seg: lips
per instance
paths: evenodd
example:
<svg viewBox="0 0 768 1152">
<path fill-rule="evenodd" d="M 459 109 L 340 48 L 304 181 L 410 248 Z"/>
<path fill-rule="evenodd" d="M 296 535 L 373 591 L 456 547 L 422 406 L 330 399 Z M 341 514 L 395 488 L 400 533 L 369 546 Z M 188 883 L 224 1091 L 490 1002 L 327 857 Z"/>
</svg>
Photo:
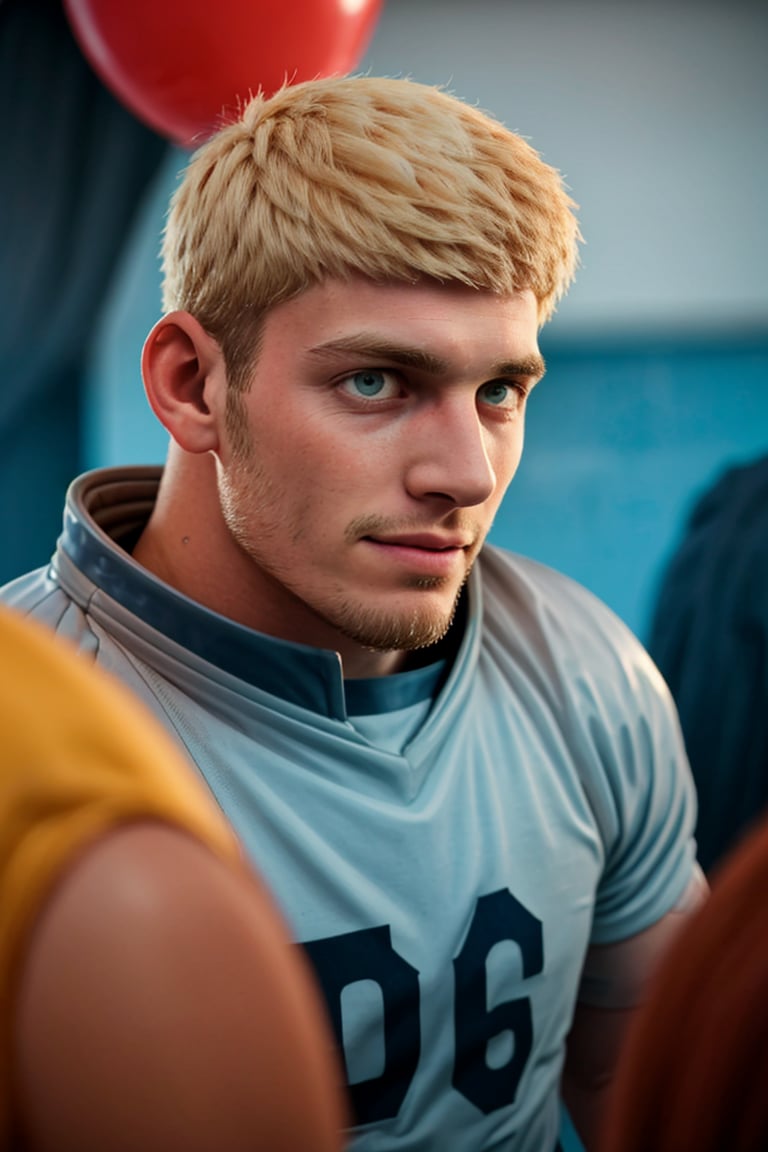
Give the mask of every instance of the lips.
<svg viewBox="0 0 768 1152">
<path fill-rule="evenodd" d="M 395 537 L 371 536 L 365 538 L 376 544 L 395 547 L 422 549 L 427 551 L 438 552 L 457 550 L 462 550 L 470 546 L 469 542 L 459 538 L 446 537 L 428 533 L 400 535 Z"/>
<path fill-rule="evenodd" d="M 447 581 L 454 583 L 466 574 L 468 544 L 464 537 L 425 532 L 391 536 L 369 535 L 362 538 L 362 543 L 372 550 L 378 574 L 386 579 L 385 573 L 398 572 L 430 583 L 422 583 L 421 588 L 436 587 Z"/>
</svg>

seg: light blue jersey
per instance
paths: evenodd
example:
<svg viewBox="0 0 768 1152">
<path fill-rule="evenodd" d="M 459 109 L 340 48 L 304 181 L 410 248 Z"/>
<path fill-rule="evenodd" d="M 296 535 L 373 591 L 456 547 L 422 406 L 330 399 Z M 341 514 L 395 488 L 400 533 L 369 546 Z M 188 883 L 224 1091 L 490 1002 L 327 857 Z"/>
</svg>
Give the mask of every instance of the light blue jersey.
<svg viewBox="0 0 768 1152">
<path fill-rule="evenodd" d="M 51 567 L 7 586 L 3 598 L 69 636 L 132 687 L 179 739 L 203 775 L 315 964 L 343 1050 L 355 1117 L 353 1152 L 549 1152 L 557 1144 L 564 1044 L 579 993 L 586 947 L 624 939 L 654 924 L 675 905 L 694 875 L 694 797 L 676 718 L 665 684 L 641 646 L 609 610 L 574 582 L 532 561 L 486 546 L 469 580 L 455 653 L 447 663 L 373 681 L 343 683 L 339 655 L 258 635 L 193 603 L 141 569 L 115 541 L 129 545 L 150 512 L 160 471 L 123 469 L 87 474 L 70 490 L 63 533 Z"/>
</svg>

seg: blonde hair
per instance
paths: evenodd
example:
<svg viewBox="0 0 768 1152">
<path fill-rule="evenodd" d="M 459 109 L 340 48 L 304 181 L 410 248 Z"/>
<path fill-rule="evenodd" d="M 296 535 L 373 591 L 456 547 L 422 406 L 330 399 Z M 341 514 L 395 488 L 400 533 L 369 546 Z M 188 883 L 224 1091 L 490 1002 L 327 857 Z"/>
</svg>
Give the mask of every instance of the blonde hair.
<svg viewBox="0 0 768 1152">
<path fill-rule="evenodd" d="M 259 95 L 248 103 L 238 121 L 223 128 L 196 152 L 172 201 L 163 242 L 164 308 L 189 310 L 222 346 L 231 385 L 244 388 L 265 311 L 326 278 L 345 278 L 357 272 L 375 280 L 410 282 L 425 277 L 505 294 L 528 288 L 537 296 L 540 323 L 547 321 L 574 278 L 580 237 L 575 208 L 559 175 L 519 135 L 442 90 L 404 79 L 349 77 L 316 80 L 283 88 L 269 98 Z"/>
</svg>

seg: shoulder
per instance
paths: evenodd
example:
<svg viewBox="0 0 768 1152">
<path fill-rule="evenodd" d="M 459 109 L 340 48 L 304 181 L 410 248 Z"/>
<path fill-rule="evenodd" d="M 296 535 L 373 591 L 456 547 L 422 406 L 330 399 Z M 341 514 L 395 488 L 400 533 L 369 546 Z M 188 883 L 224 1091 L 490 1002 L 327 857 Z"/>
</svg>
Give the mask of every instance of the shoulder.
<svg viewBox="0 0 768 1152">
<path fill-rule="evenodd" d="M 96 658 L 101 645 L 93 627 L 93 622 L 86 612 L 73 598 L 69 590 L 64 587 L 52 564 L 20 577 L 0 589 L 0 609 L 9 609 L 14 616 L 27 619 L 53 633 L 85 654 Z M 37 676 L 35 695 L 38 701 L 50 680 Z"/>
<path fill-rule="evenodd" d="M 274 1152 L 298 1148 L 339 1149 L 344 1116 L 327 1025 L 314 983 L 267 892 L 243 868 L 229 868 L 186 835 L 150 824 L 134 823 L 100 839 L 79 855 L 43 909 L 28 948 L 16 998 L 14 1049 L 22 1107 L 36 1146 L 57 1147 L 64 1131 L 66 1147 L 87 1150 L 119 1146 L 137 1148 L 233 1149 L 246 1147 L 256 1132 Z M 126 1142 L 124 1099 L 130 1100 L 134 1126 Z M 78 1062 L 71 1062 L 71 1035 L 78 1035 Z"/>
<path fill-rule="evenodd" d="M 0 600 L 21 614 L 34 617 L 56 632 L 71 640 L 81 649 L 95 655 L 106 639 L 95 625 L 92 609 L 96 593 L 108 616 L 115 590 L 125 589 L 136 568 L 123 545 L 134 538 L 149 514 L 159 484 L 160 468 L 134 467 L 121 469 L 102 469 L 84 473 L 73 481 L 67 492 L 63 528 L 50 564 L 21 576 L 0 588 Z"/>
<path fill-rule="evenodd" d="M 740 661 L 734 659 L 734 648 L 744 639 L 738 655 L 748 657 L 756 636 L 765 636 L 768 625 L 768 598 L 764 595 L 768 576 L 768 455 L 754 462 L 728 469 L 699 497 L 661 574 L 648 645 L 670 678 L 677 692 L 691 684 L 696 691 L 729 682 L 732 668 L 740 669 Z M 714 682 L 709 676 L 710 670 L 722 678 Z"/>
<path fill-rule="evenodd" d="M 494 666 L 493 683 L 507 683 L 511 696 L 510 707 L 524 707 L 541 730 L 546 725 L 549 745 L 567 750 L 559 762 L 559 773 L 573 777 L 587 802 L 601 839 L 602 875 L 594 911 L 593 943 L 603 943 L 627 937 L 650 926 L 672 907 L 690 879 L 694 859 L 693 830 L 696 808 L 693 787 L 675 705 L 663 678 L 638 638 L 606 605 L 576 581 L 528 559 L 490 548 L 482 563 L 483 653 Z"/>
<path fill-rule="evenodd" d="M 532 700 L 532 693 L 560 731 L 585 782 L 598 778 L 612 790 L 625 788 L 628 774 L 637 771 L 640 760 L 651 766 L 678 764 L 682 772 L 688 772 L 676 708 L 666 683 L 645 648 L 621 619 L 604 603 L 576 581 L 535 561 L 493 548 L 484 553 L 481 574 L 483 649 L 486 659 L 493 661 L 503 681 L 508 681 L 517 697 Z"/>
<path fill-rule="evenodd" d="M 768 565 L 768 455 L 753 462 L 728 469 L 698 497 L 667 565 L 660 592 L 663 597 L 669 588 L 681 607 L 704 600 L 704 594 L 713 602 L 721 599 L 724 587 L 740 604 L 732 606 L 737 610 L 750 603 L 748 595 L 763 585 Z"/>
<path fill-rule="evenodd" d="M 76 647 L 36 621 L 2 607 L 0 611 L 0 645 L 6 658 L 0 665 L 0 715 L 4 736 L 0 757 L 0 796 L 6 793 L 0 833 L 33 821 L 66 824 L 87 830 L 139 814 L 176 820 L 210 840 L 227 855 L 232 852 L 231 836 L 195 773 L 172 738 L 130 691 L 118 680 L 80 655 Z M 25 806 L 24 796 L 35 801 Z"/>
<path fill-rule="evenodd" d="M 481 573 L 485 632 L 509 651 L 532 660 L 562 688 L 589 696 L 602 688 L 611 695 L 618 691 L 634 701 L 639 687 L 671 708 L 671 698 L 664 680 L 641 642 L 611 608 L 585 587 L 566 575 L 532 559 L 487 545 L 482 554 Z"/>
<path fill-rule="evenodd" d="M 599 623 L 602 629 L 629 632 L 626 627 L 609 607 L 583 585 L 561 572 L 531 558 L 487 544 L 482 551 L 481 560 L 483 584 L 486 594 L 509 605 L 510 609 L 538 615 L 544 621 L 573 623 L 568 615 L 575 608 L 587 613 L 591 621 Z"/>
<path fill-rule="evenodd" d="M 88 843 L 113 826 L 143 818 L 169 823 L 188 832 L 225 860 L 237 860 L 240 854 L 234 836 L 194 772 L 172 740 L 128 691 L 41 623 L 0 608 L 0 726 L 4 735 L 0 752 L 0 905 L 3 909 L 5 929 L 0 953 L 0 1001 L 20 946 L 41 905 L 59 875 Z"/>
<path fill-rule="evenodd" d="M 22 575 L 0 588 L 0 601 L 23 614 L 44 614 L 52 607 L 51 600 L 58 590 L 58 585 L 49 566 L 45 566 Z"/>
</svg>

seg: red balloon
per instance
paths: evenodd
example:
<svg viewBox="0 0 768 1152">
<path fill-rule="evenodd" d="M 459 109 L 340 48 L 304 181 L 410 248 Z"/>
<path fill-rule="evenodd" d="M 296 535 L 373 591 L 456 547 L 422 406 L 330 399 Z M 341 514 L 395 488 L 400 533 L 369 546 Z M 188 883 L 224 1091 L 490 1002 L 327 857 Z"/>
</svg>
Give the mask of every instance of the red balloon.
<svg viewBox="0 0 768 1152">
<path fill-rule="evenodd" d="M 356 66 L 369 43 L 383 0 L 128 0 L 64 0 L 64 7 L 80 47 L 103 82 L 137 116 L 156 131 L 186 148 L 199 144 L 226 121 L 236 117 L 239 108 L 261 89 L 267 96 L 286 83 L 346 73 Z"/>
</svg>

